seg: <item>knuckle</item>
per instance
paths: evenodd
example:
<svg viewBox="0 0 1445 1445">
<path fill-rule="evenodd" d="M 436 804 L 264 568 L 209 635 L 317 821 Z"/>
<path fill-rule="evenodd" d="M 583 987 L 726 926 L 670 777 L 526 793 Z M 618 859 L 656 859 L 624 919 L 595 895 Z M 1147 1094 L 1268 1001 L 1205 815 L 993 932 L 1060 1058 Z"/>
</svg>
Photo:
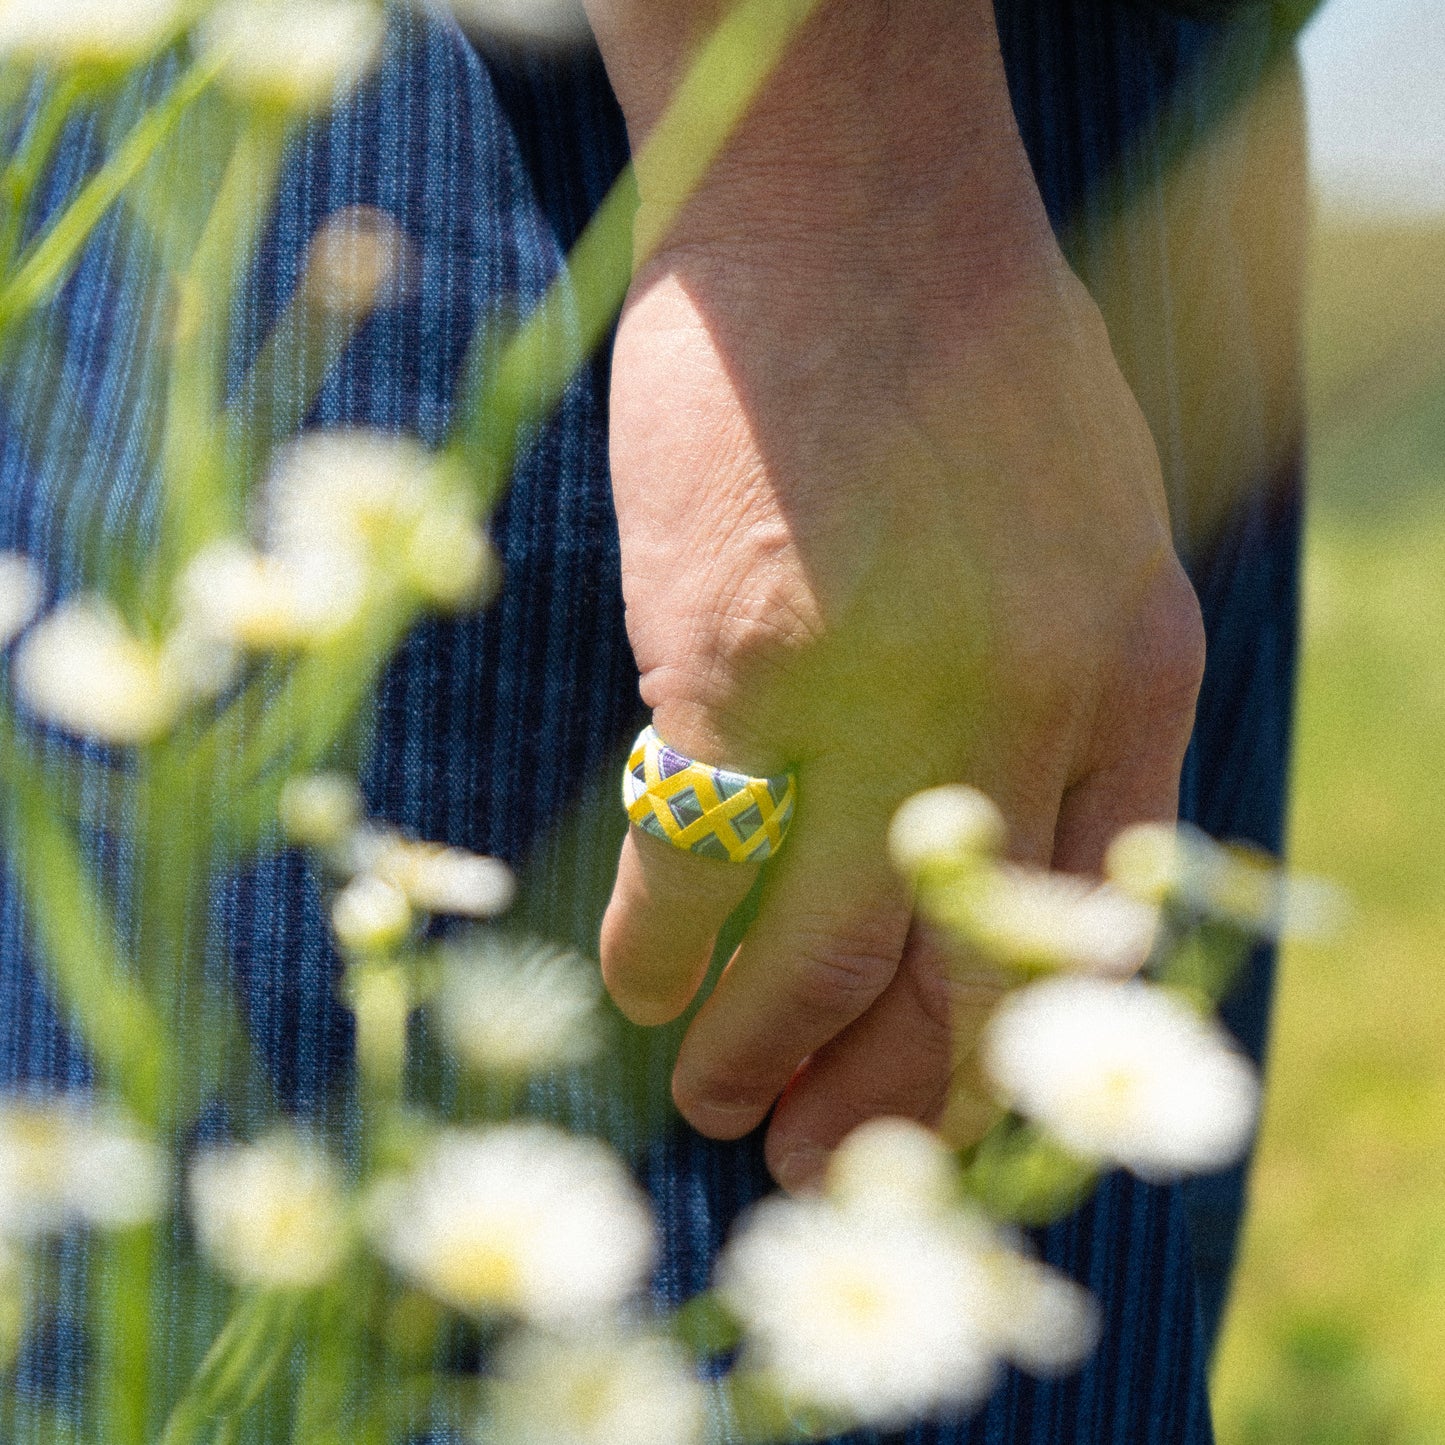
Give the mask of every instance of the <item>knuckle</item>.
<svg viewBox="0 0 1445 1445">
<path fill-rule="evenodd" d="M 789 989 L 791 1007 L 802 1017 L 825 1022 L 842 1018 L 849 1019 L 862 1013 L 885 988 L 898 967 L 897 946 L 892 940 L 864 935 L 840 939 L 819 939 L 805 942 L 794 957 L 794 970 Z"/>
<path fill-rule="evenodd" d="M 1166 714 L 1185 713 L 1193 710 L 1203 678 L 1206 658 L 1206 636 L 1198 599 L 1182 569 L 1174 563 L 1154 587 L 1139 620 L 1132 650 L 1140 662 L 1139 671 L 1154 711 Z"/>
<path fill-rule="evenodd" d="M 915 1017 L 914 1046 L 925 1052 L 951 1050 L 956 1025 L 954 993 L 945 967 L 933 960 L 918 960 L 905 965 L 901 978 L 907 988 L 913 1004 Z"/>
</svg>

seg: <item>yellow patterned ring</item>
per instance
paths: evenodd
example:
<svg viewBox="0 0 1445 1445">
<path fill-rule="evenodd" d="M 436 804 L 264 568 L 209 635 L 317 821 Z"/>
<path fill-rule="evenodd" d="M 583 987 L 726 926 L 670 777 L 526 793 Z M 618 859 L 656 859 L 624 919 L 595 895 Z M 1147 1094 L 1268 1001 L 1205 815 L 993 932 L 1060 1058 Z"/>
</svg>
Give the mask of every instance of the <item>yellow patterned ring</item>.
<svg viewBox="0 0 1445 1445">
<path fill-rule="evenodd" d="M 762 862 L 778 850 L 786 834 L 795 808 L 796 786 L 790 773 L 771 778 L 758 778 L 695 762 L 667 746 L 650 725 L 640 733 L 629 756 L 623 778 L 623 801 L 631 822 L 656 837 L 699 856 L 734 862 Z"/>
</svg>

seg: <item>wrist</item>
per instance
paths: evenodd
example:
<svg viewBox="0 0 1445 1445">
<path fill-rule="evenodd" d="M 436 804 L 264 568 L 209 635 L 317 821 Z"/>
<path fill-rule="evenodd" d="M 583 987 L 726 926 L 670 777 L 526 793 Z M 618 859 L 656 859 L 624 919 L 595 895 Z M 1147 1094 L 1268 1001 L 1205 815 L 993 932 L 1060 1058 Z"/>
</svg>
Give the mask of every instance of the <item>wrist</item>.
<svg viewBox="0 0 1445 1445">
<path fill-rule="evenodd" d="M 819 0 L 710 167 L 691 193 L 685 167 L 667 161 L 677 148 L 646 146 L 695 53 L 727 5 L 721 0 L 588 0 L 604 57 L 628 123 L 638 167 L 640 260 L 661 241 L 669 251 L 712 249 L 778 270 L 835 278 L 852 270 L 876 278 L 892 269 L 931 289 L 1007 288 L 1013 271 L 1035 274 L 1039 257 L 1053 251 L 1052 236 L 1014 120 L 988 0 Z"/>
</svg>

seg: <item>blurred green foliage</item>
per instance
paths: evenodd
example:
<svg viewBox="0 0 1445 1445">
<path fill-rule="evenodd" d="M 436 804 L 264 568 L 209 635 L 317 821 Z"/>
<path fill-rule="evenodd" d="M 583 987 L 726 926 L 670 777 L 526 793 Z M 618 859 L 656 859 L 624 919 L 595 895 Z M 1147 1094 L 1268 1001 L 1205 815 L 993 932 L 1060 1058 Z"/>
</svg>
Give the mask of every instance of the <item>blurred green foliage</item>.
<svg viewBox="0 0 1445 1445">
<path fill-rule="evenodd" d="M 1305 592 L 1305 635 L 1292 828 L 1294 864 L 1339 881 L 1354 895 L 1355 915 L 1338 947 L 1293 946 L 1284 959 L 1267 1109 L 1239 1280 L 1214 1379 L 1220 1445 L 1437 1445 L 1445 1440 L 1445 735 L 1445 224 L 1388 225 L 1326 215 L 1316 228 L 1309 324 L 1310 385 L 1314 428 Z"/>
</svg>

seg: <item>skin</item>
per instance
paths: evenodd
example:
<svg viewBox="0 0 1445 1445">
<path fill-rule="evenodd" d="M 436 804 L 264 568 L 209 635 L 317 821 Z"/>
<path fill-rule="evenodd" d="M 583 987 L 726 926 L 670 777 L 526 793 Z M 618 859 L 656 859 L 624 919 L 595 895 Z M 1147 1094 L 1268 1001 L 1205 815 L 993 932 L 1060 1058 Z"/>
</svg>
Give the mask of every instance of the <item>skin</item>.
<svg viewBox="0 0 1445 1445">
<path fill-rule="evenodd" d="M 738 1138 L 769 1118 L 766 1155 L 780 1184 L 806 1186 L 851 1127 L 880 1113 L 920 1117 L 968 1143 L 988 1119 L 967 1090 L 972 1041 L 997 992 L 986 970 L 952 967 L 918 922 L 884 852 L 888 819 L 908 794 L 939 782 L 970 781 L 1001 804 L 1016 857 L 1075 871 L 1096 871 L 1109 837 L 1131 821 L 1173 818 L 1205 650 L 1197 603 L 1173 550 L 1154 442 L 1114 360 L 1100 314 L 1058 252 L 1014 124 L 987 0 L 825 0 L 658 251 L 636 276 L 619 328 L 613 366 L 611 453 L 629 634 L 659 734 L 687 755 L 761 774 L 794 769 L 801 796 L 793 834 L 766 872 L 758 915 L 684 1038 L 672 1085 L 677 1107 L 705 1135 Z M 718 929 L 753 884 L 757 869 L 696 859 L 631 830 L 600 938 L 604 979 L 622 1011 L 642 1025 L 676 1018 L 701 986 Z M 594 0 L 590 15 L 635 145 L 646 136 L 712 11 L 698 0 Z M 667 177 L 641 175 L 643 209 L 666 193 Z"/>
</svg>

